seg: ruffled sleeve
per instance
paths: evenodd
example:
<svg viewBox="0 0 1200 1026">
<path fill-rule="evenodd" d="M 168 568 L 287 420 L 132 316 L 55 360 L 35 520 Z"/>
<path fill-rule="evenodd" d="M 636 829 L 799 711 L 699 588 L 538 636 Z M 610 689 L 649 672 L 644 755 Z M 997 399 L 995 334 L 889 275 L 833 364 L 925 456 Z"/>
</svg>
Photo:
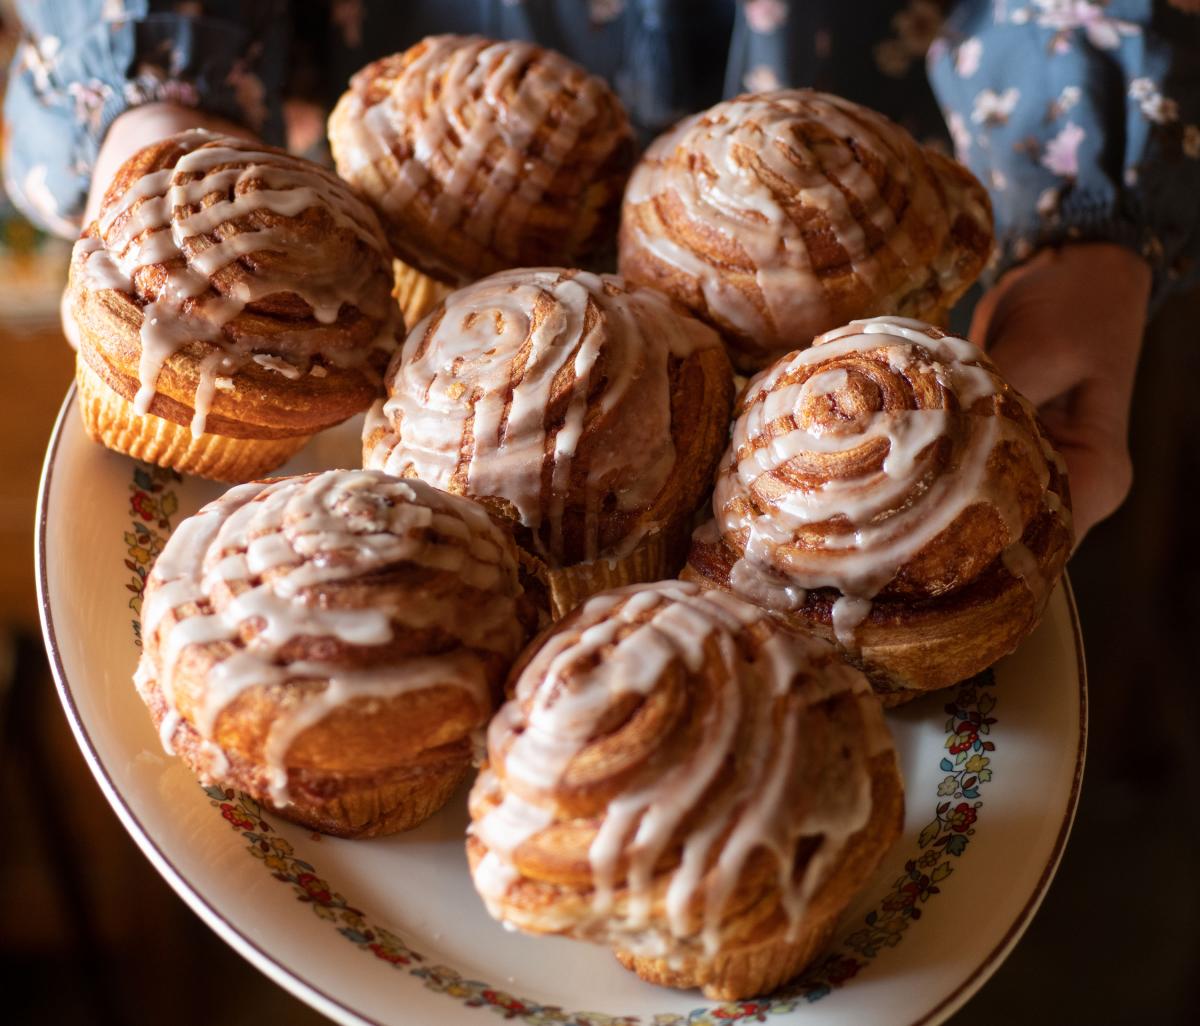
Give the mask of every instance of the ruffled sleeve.
<svg viewBox="0 0 1200 1026">
<path fill-rule="evenodd" d="M 1180 283 L 1195 280 L 1200 249 L 1200 0 L 1114 0 L 1110 3 L 1058 0 L 1003 2 L 964 0 L 952 13 L 928 55 L 930 80 L 944 112 L 958 156 L 986 183 L 994 203 L 1001 268 L 1024 259 L 1040 247 L 1070 240 L 1115 241 L 1143 254 L 1154 270 L 1156 298 Z"/>
<path fill-rule="evenodd" d="M 96 156 L 109 125 L 124 111 L 145 103 L 166 101 L 198 108 L 243 125 L 273 142 L 282 138 L 281 95 L 287 60 L 287 4 L 282 0 L 251 2 L 159 3 L 152 0 L 55 0 L 54 4 L 29 2 L 19 5 L 24 35 L 10 69 L 4 110 L 8 129 L 4 168 L 6 192 L 23 213 L 45 230 L 68 237 L 77 234 Z"/>
</svg>

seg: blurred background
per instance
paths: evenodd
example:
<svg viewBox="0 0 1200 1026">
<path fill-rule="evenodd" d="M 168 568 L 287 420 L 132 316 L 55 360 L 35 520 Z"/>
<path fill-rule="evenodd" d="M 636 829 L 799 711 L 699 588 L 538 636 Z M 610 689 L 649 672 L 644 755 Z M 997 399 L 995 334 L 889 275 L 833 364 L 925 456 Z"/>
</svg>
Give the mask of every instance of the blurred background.
<svg viewBox="0 0 1200 1026">
<path fill-rule="evenodd" d="M 1091 716 L 1087 772 L 1074 832 L 1055 883 L 1030 930 L 1000 971 L 954 1019 L 954 1024 L 1200 1023 L 1200 817 L 1193 794 L 1200 775 L 1200 686 L 1194 652 L 1200 636 L 1200 565 L 1193 486 L 1200 478 L 1200 297 L 1199 293 L 1174 299 L 1150 325 L 1134 403 L 1132 442 L 1136 472 L 1133 493 L 1121 511 L 1089 536 L 1070 565 L 1087 645 Z M 38 632 L 32 556 L 36 492 L 44 447 L 72 373 L 72 354 L 57 325 L 70 245 L 35 231 L 0 197 L 0 612 L 0 881 L 0 953 L 8 983 L 3 1018 L 11 1023 L 150 1024 L 169 1016 L 174 1025 L 325 1022 L 238 957 L 175 897 L 126 835 L 87 771 L 58 703 Z M 15 45 L 13 21 L 0 3 L 0 74 Z"/>
</svg>

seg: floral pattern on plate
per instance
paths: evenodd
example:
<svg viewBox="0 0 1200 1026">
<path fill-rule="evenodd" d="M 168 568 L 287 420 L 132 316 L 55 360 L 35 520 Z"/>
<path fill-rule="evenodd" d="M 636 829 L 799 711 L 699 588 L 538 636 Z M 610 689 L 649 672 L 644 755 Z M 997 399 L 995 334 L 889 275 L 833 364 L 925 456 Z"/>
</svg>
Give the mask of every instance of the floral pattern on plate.
<svg viewBox="0 0 1200 1026">
<path fill-rule="evenodd" d="M 820 1000 L 865 969 L 883 950 L 898 945 L 911 925 L 921 918 L 923 905 L 941 892 L 938 884 L 952 874 L 974 834 L 983 803 L 979 790 L 991 780 L 992 728 L 997 724 L 994 674 L 990 670 L 959 685 L 946 707 L 945 742 L 940 768 L 946 775 L 938 786 L 934 817 L 920 832 L 917 851 L 905 862 L 905 874 L 894 881 L 888 893 L 837 946 L 790 984 L 763 998 L 698 1008 L 686 1015 L 656 1015 L 647 1026 L 731 1026 L 791 1012 L 803 1004 Z M 425 987 L 455 999 L 470 1007 L 486 1007 L 509 1019 L 518 1019 L 533 1026 L 644 1026 L 641 1017 L 569 1011 L 512 995 L 486 982 L 467 979 L 451 967 L 430 964 L 398 935 L 376 924 L 321 876 L 317 868 L 299 856 L 290 842 L 275 832 L 258 801 L 244 793 L 214 785 L 203 787 L 212 807 L 245 839 L 247 854 L 261 861 L 275 879 L 291 887 L 297 899 L 363 951 L 422 980 Z M 136 462 L 129 487 L 131 528 L 124 536 L 131 579 L 127 583 L 135 644 L 141 646 L 139 618 L 142 592 L 147 574 L 170 533 L 179 502 L 173 486 L 182 480 L 176 472 Z"/>
</svg>

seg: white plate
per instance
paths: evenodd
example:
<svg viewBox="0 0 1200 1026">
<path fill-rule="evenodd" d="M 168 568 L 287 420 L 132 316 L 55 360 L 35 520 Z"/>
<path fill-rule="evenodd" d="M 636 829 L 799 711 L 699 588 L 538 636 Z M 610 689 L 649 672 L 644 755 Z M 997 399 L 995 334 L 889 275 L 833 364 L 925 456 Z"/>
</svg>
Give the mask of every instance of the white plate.
<svg viewBox="0 0 1200 1026">
<path fill-rule="evenodd" d="M 364 842 L 324 838 L 260 812 L 245 795 L 204 791 L 179 761 L 165 755 L 132 683 L 141 581 L 172 525 L 220 492 L 220 487 L 133 462 L 90 443 L 82 430 L 73 391 L 68 394 L 47 455 L 40 494 L 37 552 L 43 630 L 60 694 L 75 735 L 106 797 L 145 854 L 185 901 L 223 938 L 279 984 L 341 1023 L 496 1023 L 496 1013 L 537 1026 L 690 1026 L 767 1019 L 774 1026 L 798 1024 L 901 1024 L 941 1022 L 977 990 L 1015 944 L 1039 905 L 1061 856 L 1077 803 L 1085 750 L 1086 690 L 1078 625 L 1068 587 L 1059 588 L 1039 629 L 994 671 L 994 682 L 964 685 L 889 713 L 906 780 L 908 810 L 904 835 L 840 926 L 832 953 L 799 983 L 769 998 L 716 1007 L 695 992 L 675 992 L 646 984 L 622 970 L 606 950 L 570 941 L 508 934 L 487 916 L 468 879 L 462 842 L 466 816 L 462 794 L 424 826 L 408 834 Z M 356 464 L 355 426 L 317 438 L 285 470 Z"/>
</svg>

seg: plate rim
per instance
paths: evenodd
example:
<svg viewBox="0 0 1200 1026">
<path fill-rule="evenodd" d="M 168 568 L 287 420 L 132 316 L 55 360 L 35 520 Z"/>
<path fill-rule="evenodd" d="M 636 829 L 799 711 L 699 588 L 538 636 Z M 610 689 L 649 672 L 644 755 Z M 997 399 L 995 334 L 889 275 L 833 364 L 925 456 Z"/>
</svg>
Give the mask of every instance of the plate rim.
<svg viewBox="0 0 1200 1026">
<path fill-rule="evenodd" d="M 287 968 L 262 946 L 239 930 L 185 877 L 151 836 L 115 785 L 95 748 L 89 732 L 80 715 L 61 660 L 48 593 L 46 553 L 47 502 L 64 425 L 77 396 L 77 385 L 71 382 L 55 421 L 40 477 L 35 515 L 35 579 L 40 626 L 56 690 L 75 740 L 99 788 L 124 828 L 144 855 L 172 889 L 201 920 L 245 959 L 275 982 L 334 1021 L 343 1020 L 348 1014 L 364 1026 L 386 1026 L 347 1005 Z"/>
<path fill-rule="evenodd" d="M 365 1026 L 386 1026 L 318 987 L 282 963 L 272 953 L 237 928 L 188 880 L 149 834 L 114 783 L 95 748 L 89 732 L 80 715 L 60 656 L 48 592 L 46 529 L 48 520 L 48 499 L 64 425 L 77 397 L 77 385 L 71 382 L 58 412 L 43 462 L 36 503 L 34 548 L 35 580 L 40 627 L 55 688 L 75 740 L 96 783 L 123 827 L 160 875 L 191 910 L 225 942 L 272 981 L 334 1021 L 353 1020 Z M 1079 693 L 1079 727 L 1072 780 L 1062 821 L 1035 887 L 1006 931 L 976 967 L 950 992 L 907 1026 L 927 1026 L 944 1021 L 979 991 L 1021 939 L 1041 905 L 1060 864 L 1077 814 L 1086 757 L 1088 731 L 1088 686 L 1085 654 L 1077 606 L 1069 578 L 1064 570 L 1062 581 L 1075 656 Z"/>
</svg>

